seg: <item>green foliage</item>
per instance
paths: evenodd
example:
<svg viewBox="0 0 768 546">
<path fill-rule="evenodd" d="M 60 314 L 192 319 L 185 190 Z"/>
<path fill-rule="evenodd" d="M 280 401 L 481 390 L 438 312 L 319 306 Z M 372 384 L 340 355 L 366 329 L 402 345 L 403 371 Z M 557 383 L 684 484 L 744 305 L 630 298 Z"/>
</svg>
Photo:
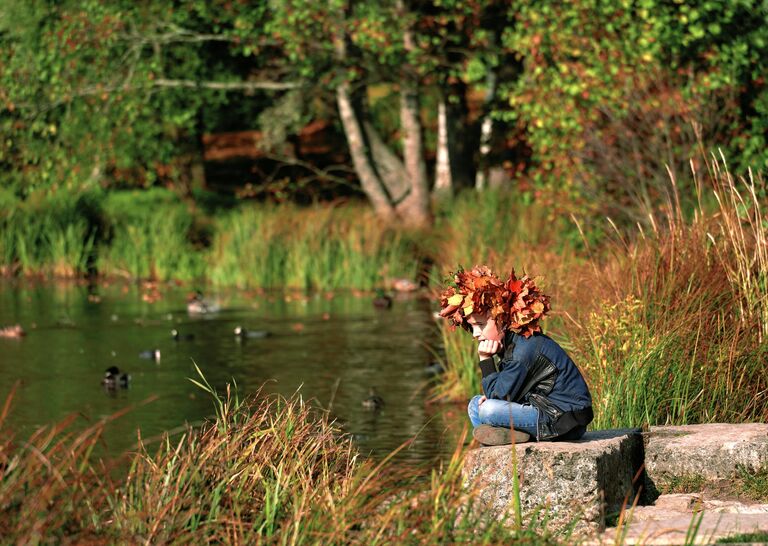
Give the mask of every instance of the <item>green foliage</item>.
<svg viewBox="0 0 768 546">
<path fill-rule="evenodd" d="M 766 5 L 761 1 L 717 2 L 603 2 L 596 0 L 574 3 L 522 1 L 514 6 L 517 24 L 504 33 L 504 46 L 516 52 L 524 65 L 524 74 L 506 92 L 510 107 L 497 113 L 503 118 L 515 120 L 525 129 L 538 166 L 534 177 L 542 184 L 568 184 L 572 194 L 609 201 L 609 211 L 639 220 L 663 199 L 668 185 L 665 164 L 675 172 L 685 171 L 685 161 L 694 154 L 700 138 L 708 146 L 720 144 L 730 148 L 730 155 L 740 159 L 739 171 L 751 165 L 762 169 L 768 165 L 764 128 L 766 99 L 765 75 L 768 41 Z M 643 212 L 633 216 L 629 204 Z M 697 131 L 690 128 L 697 121 Z"/>
<path fill-rule="evenodd" d="M 223 91 L 194 86 L 197 81 L 230 76 L 232 57 L 211 50 L 211 43 L 231 40 L 220 27 L 221 38 L 212 37 L 214 21 L 220 17 L 226 22 L 226 8 L 207 8 L 203 2 L 187 1 L 170 11 L 165 3 L 100 2 L 96 1 L 51 3 L 43 0 L 6 2 L 0 29 L 0 146 L 0 164 L 12 172 L 12 182 L 23 196 L 37 187 L 63 186 L 70 190 L 98 184 L 120 183 L 150 185 L 160 176 L 173 181 L 183 178 L 184 155 L 197 152 L 204 127 L 202 110 L 216 111 L 227 99 Z"/>
</svg>

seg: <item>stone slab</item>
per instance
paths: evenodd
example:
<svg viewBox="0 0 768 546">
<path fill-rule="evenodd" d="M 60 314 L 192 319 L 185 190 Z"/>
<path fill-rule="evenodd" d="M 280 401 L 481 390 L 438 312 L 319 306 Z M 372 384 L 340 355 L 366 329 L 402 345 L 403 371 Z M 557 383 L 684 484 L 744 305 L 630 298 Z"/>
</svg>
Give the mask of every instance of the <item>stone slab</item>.
<svg viewBox="0 0 768 546">
<path fill-rule="evenodd" d="M 645 506 L 636 506 L 632 511 L 632 522 L 639 522 L 651 520 L 661 520 L 673 518 L 686 517 L 690 518 L 693 514 L 701 512 L 736 514 L 764 514 L 768 519 L 768 504 L 747 501 L 710 499 L 705 497 L 700 493 L 692 493 L 688 494 L 671 494 L 661 495 L 653 505 Z"/>
<path fill-rule="evenodd" d="M 597 539 L 589 541 L 588 544 L 599 545 L 615 544 L 618 538 L 623 535 L 624 539 L 617 541 L 623 544 L 714 544 L 720 539 L 738 534 L 745 534 L 759 532 L 768 532 L 768 504 L 762 504 L 702 498 L 700 494 L 680 494 L 676 495 L 661 495 L 654 506 L 638 506 L 633 509 L 631 515 L 627 513 L 628 522 L 620 529 L 609 529 Z M 686 538 L 693 526 L 698 526 L 694 541 Z"/>
<path fill-rule="evenodd" d="M 548 529 L 562 528 L 574 523 L 575 534 L 584 535 L 603 530 L 605 526 L 605 513 L 619 509 L 628 497 L 631 503 L 635 490 L 633 481 L 642 463 L 642 438 L 639 430 L 633 429 L 590 431 L 581 440 L 574 442 L 533 442 L 511 446 L 481 447 L 467 453 L 463 467 L 465 483 L 477 492 L 477 500 L 470 509 L 481 510 L 485 517 L 491 515 L 512 525 L 513 487 L 513 475 L 515 464 L 520 478 L 521 507 L 524 517 L 545 506 L 551 518 Z"/>
<path fill-rule="evenodd" d="M 768 532 L 768 517 L 764 514 L 734 514 L 712 513 L 704 512 L 699 523 L 698 518 L 694 521 L 691 515 L 659 520 L 647 520 L 642 522 L 630 524 L 624 531 L 623 540 L 618 543 L 629 545 L 635 544 L 654 545 L 714 544 L 720 539 L 734 535 L 761 532 Z M 587 543 L 597 545 L 615 545 L 617 541 L 616 529 L 610 529 L 598 540 Z M 687 539 L 692 524 L 698 524 L 698 530 L 693 540 Z"/>
<path fill-rule="evenodd" d="M 707 481 L 713 481 L 731 478 L 738 475 L 740 466 L 751 472 L 768 469 L 768 424 L 717 424 L 651 427 L 649 432 L 644 433 L 645 466 L 647 481 L 646 485 L 651 493 L 662 490 L 667 485 L 676 479 L 700 478 Z"/>
</svg>

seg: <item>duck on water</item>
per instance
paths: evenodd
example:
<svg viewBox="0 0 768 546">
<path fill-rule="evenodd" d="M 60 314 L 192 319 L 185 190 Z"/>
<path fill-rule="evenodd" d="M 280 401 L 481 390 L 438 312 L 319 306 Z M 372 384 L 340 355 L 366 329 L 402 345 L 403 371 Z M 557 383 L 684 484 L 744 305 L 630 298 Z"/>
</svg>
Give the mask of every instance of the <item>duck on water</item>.
<svg viewBox="0 0 768 546">
<path fill-rule="evenodd" d="M 363 407 L 370 410 L 377 410 L 381 409 L 384 405 L 384 401 L 382 397 L 378 395 L 373 387 L 369 387 L 369 396 L 365 399 L 362 402 Z"/>
<path fill-rule="evenodd" d="M 106 369 L 103 377 L 101 381 L 102 386 L 108 389 L 128 388 L 131 376 L 126 373 L 121 373 L 117 366 L 111 366 Z"/>
<path fill-rule="evenodd" d="M 265 330 L 250 330 L 246 329 L 241 326 L 237 326 L 234 330 L 234 335 L 239 339 L 260 339 L 265 338 L 270 336 L 270 332 Z"/>
<path fill-rule="evenodd" d="M 205 298 L 200 290 L 198 290 L 187 300 L 187 310 L 189 314 L 205 314 L 218 312 L 220 309 L 220 305 L 216 302 Z"/>
</svg>

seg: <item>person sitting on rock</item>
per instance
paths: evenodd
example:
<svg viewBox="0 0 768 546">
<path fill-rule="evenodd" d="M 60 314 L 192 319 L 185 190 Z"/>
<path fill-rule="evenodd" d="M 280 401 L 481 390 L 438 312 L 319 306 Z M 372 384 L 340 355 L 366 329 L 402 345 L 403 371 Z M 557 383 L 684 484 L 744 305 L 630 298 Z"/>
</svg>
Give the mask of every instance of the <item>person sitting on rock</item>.
<svg viewBox="0 0 768 546">
<path fill-rule="evenodd" d="M 469 417 L 474 428 L 473 437 L 484 445 L 503 445 L 515 442 L 554 440 L 577 440 L 582 437 L 593 418 L 591 395 L 582 375 L 572 360 L 559 344 L 542 333 L 539 321 L 550 309 L 549 297 L 541 292 L 527 275 L 517 279 L 513 270 L 506 281 L 502 281 L 487 266 L 476 266 L 470 271 L 460 270 L 453 274 L 453 282 L 440 294 L 441 316 L 451 321 L 452 328 L 459 326 L 470 332 L 478 342 L 478 354 L 484 395 L 473 396 L 468 406 Z"/>
</svg>

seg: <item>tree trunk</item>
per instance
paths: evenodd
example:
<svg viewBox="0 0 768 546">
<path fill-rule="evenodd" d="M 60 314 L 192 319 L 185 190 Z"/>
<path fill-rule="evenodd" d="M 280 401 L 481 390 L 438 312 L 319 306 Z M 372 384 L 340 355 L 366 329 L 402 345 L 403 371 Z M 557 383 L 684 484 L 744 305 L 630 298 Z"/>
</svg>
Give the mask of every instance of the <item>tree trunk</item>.
<svg viewBox="0 0 768 546">
<path fill-rule="evenodd" d="M 414 68 L 407 63 L 403 66 L 400 87 L 400 117 L 403 134 L 403 151 L 405 168 L 410 182 L 410 191 L 403 201 L 397 207 L 398 212 L 406 225 L 418 228 L 430 226 L 432 222 L 429 189 L 424 158 L 424 154 L 419 106 L 418 83 L 418 77 Z M 417 49 L 411 27 L 405 27 L 403 34 L 403 46 L 408 55 Z M 397 9 L 402 13 L 403 21 L 407 19 L 407 12 L 404 0 L 397 0 Z"/>
<path fill-rule="evenodd" d="M 408 227 L 424 227 L 430 225 L 432 220 L 430 206 L 426 168 L 424 163 L 417 80 L 413 72 L 406 65 L 401 86 L 401 124 L 404 136 L 404 162 L 400 160 L 385 144 L 373 126 L 363 116 L 363 110 L 352 98 L 349 81 L 344 81 L 336 87 L 336 97 L 342 123 L 357 176 L 377 215 L 390 222 L 398 218 Z M 334 44 L 337 60 L 342 67 L 347 60 L 347 37 L 339 33 L 334 36 Z M 404 35 L 404 43 L 407 51 L 412 51 L 414 47 L 412 32 L 406 28 Z M 404 10 L 403 2 L 398 2 L 399 9 Z"/>
<path fill-rule="evenodd" d="M 488 164 L 488 157 L 491 150 L 491 140 L 493 128 L 493 121 L 491 115 L 492 103 L 495 98 L 497 83 L 497 76 L 495 70 L 489 69 L 487 80 L 487 85 L 488 89 L 484 101 L 484 110 L 485 112 L 481 126 L 478 168 L 476 173 L 475 186 L 476 190 L 482 190 L 487 186 Z"/>
<path fill-rule="evenodd" d="M 474 155 L 479 143 L 479 131 L 477 127 L 469 122 L 469 109 L 467 101 L 467 85 L 460 80 L 446 87 L 449 100 L 446 101 L 447 117 L 447 132 L 453 184 L 455 189 L 473 187 L 475 178 L 475 160 Z"/>
<path fill-rule="evenodd" d="M 336 95 L 340 116 L 355 170 L 360 180 L 361 185 L 375 212 L 380 218 L 388 222 L 394 221 L 395 211 L 385 187 L 372 162 L 369 153 L 363 128 L 358 116 L 358 111 L 353 100 L 349 82 L 345 79 L 336 87 Z M 337 32 L 334 36 L 334 47 L 337 62 L 343 67 L 347 61 L 347 38 L 343 33 Z"/>
<path fill-rule="evenodd" d="M 418 96 L 415 86 L 406 83 L 401 89 L 401 124 L 404 134 L 403 150 L 405 167 L 410 183 L 410 192 L 397 208 L 399 214 L 406 225 L 419 228 L 429 226 L 432 222 L 427 178 L 423 150 L 421 121 L 419 115 L 419 105 Z"/>
<path fill-rule="evenodd" d="M 390 197 L 391 204 L 395 207 L 407 197 L 410 192 L 409 178 L 402 161 L 385 143 L 373 125 L 368 121 L 362 121 L 372 157 L 376 170 Z"/>
<path fill-rule="evenodd" d="M 355 169 L 362 187 L 378 216 L 386 221 L 394 221 L 395 211 L 388 195 L 368 154 L 365 137 L 351 97 L 348 82 L 342 82 L 336 89 L 337 102 L 342 123 Z"/>
<path fill-rule="evenodd" d="M 438 113 L 437 144 L 435 174 L 435 181 L 433 189 L 433 195 L 436 199 L 440 200 L 448 198 L 453 194 L 453 184 L 449 143 L 448 134 L 448 118 L 445 96 L 441 95 L 438 105 Z"/>
</svg>

